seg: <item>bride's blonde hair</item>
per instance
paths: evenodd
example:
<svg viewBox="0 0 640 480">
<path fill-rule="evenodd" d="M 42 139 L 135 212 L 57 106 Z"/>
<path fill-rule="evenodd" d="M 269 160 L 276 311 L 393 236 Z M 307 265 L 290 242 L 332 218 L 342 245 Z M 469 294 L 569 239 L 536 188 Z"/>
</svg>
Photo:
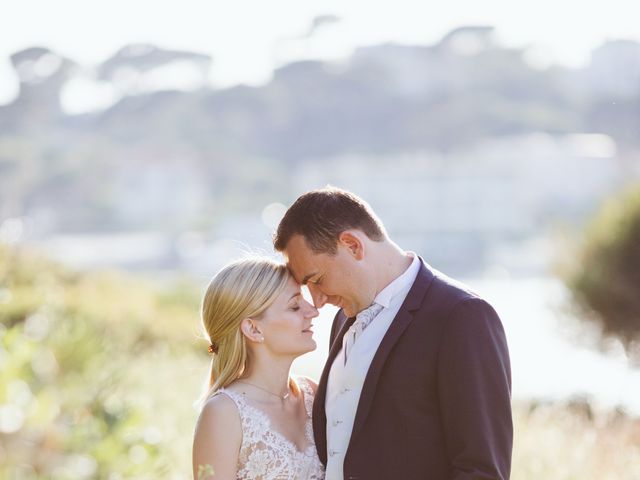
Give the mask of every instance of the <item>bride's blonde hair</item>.
<svg viewBox="0 0 640 480">
<path fill-rule="evenodd" d="M 290 275 L 286 266 L 268 258 L 256 257 L 236 261 L 226 266 L 215 275 L 208 286 L 202 301 L 201 316 L 204 333 L 211 343 L 210 351 L 213 350 L 208 387 L 201 401 L 205 401 L 219 389 L 225 387 L 237 379 L 250 368 L 250 359 L 245 337 L 240 330 L 242 319 L 260 316 L 275 300 L 284 289 Z"/>
</svg>

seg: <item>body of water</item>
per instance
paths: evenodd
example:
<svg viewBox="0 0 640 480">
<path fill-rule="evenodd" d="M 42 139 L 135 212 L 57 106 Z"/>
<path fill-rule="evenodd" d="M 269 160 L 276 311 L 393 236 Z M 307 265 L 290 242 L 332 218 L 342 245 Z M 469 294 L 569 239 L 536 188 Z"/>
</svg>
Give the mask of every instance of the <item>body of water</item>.
<svg viewBox="0 0 640 480">
<path fill-rule="evenodd" d="M 640 415 L 640 368 L 631 368 L 621 348 L 615 349 L 610 353 L 604 354 L 596 350 L 584 339 L 588 331 L 587 327 L 581 328 L 578 322 L 567 313 L 567 293 L 561 282 L 551 277 L 513 278 L 492 279 L 482 278 L 463 279 L 465 283 L 491 303 L 500 315 L 507 335 L 511 357 L 514 400 L 563 400 L 578 396 L 584 396 L 590 399 L 595 406 L 605 408 L 621 406 L 631 413 Z M 314 322 L 315 338 L 318 344 L 317 350 L 299 358 L 293 366 L 294 372 L 306 374 L 315 379 L 319 379 L 328 351 L 328 345 L 331 322 L 336 311 L 334 307 L 323 307 L 320 315 Z"/>
</svg>

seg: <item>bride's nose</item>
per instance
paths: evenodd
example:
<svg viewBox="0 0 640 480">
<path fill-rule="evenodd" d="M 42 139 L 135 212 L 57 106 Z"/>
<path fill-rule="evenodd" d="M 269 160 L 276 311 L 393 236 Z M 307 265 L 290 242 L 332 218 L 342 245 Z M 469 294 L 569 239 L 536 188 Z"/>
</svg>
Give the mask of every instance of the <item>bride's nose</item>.
<svg viewBox="0 0 640 480">
<path fill-rule="evenodd" d="M 317 308 L 309 303 L 305 301 L 306 305 L 305 317 L 308 318 L 314 318 L 318 316 L 319 312 Z"/>
</svg>

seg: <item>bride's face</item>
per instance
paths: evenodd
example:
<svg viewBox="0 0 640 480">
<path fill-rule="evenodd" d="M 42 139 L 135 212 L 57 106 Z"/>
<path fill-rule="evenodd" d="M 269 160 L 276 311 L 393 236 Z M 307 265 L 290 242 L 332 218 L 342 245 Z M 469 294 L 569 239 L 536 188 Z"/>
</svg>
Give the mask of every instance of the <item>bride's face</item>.
<svg viewBox="0 0 640 480">
<path fill-rule="evenodd" d="M 318 310 L 304 299 L 301 294 L 300 287 L 291 275 L 285 288 L 270 307 L 263 313 L 258 321 L 264 340 L 263 344 L 272 354 L 288 356 L 298 356 L 313 350 L 317 347 L 313 338 L 312 319 L 318 316 Z"/>
</svg>

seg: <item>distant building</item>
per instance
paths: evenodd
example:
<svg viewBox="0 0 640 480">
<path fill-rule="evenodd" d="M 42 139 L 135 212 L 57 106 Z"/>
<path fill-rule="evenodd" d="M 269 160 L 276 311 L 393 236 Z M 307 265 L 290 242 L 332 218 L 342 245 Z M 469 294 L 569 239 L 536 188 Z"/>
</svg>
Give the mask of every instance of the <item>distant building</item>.
<svg viewBox="0 0 640 480">
<path fill-rule="evenodd" d="M 600 94 L 605 93 L 621 97 L 640 96 L 640 42 L 628 40 L 617 40 L 607 42 L 592 51 L 591 62 L 584 72 L 586 82 L 594 92 Z"/>
</svg>

